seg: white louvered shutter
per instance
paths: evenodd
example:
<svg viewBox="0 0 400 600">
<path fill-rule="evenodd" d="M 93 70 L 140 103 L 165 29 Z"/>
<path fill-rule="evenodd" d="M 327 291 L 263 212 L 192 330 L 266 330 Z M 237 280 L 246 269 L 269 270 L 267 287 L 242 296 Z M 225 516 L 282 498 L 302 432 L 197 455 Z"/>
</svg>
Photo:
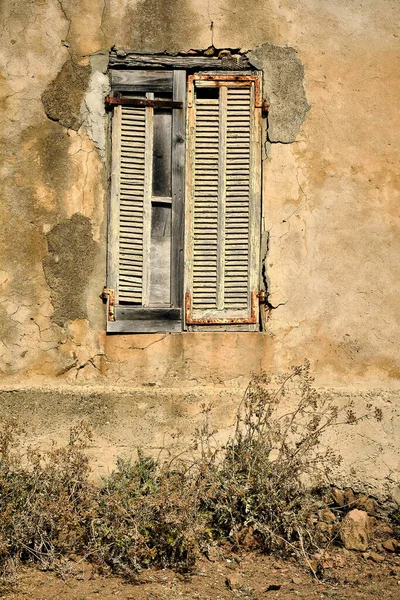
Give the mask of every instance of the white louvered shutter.
<svg viewBox="0 0 400 600">
<path fill-rule="evenodd" d="M 192 78 L 191 103 L 189 110 L 189 144 L 188 220 L 186 294 L 186 321 L 188 325 L 215 325 L 258 324 L 258 315 L 256 294 L 258 290 L 259 270 L 260 164 L 260 145 L 259 128 L 260 110 L 256 104 L 258 96 L 258 77 L 237 77 L 234 81 L 226 77 L 212 81 L 199 75 Z M 207 95 L 206 89 L 215 90 Z"/>
<path fill-rule="evenodd" d="M 143 247 L 145 200 L 146 163 L 145 157 L 146 145 L 146 109 L 141 107 L 120 106 L 116 109 L 120 114 L 116 117 L 120 122 L 120 127 L 118 176 L 119 182 L 118 213 L 118 284 L 117 291 L 119 301 L 142 305 L 143 285 Z"/>
</svg>

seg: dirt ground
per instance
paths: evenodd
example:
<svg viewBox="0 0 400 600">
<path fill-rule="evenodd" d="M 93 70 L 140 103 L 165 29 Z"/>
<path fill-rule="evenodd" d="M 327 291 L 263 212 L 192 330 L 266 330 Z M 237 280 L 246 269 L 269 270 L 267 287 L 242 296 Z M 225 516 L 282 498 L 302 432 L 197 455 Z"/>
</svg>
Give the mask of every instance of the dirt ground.
<svg viewBox="0 0 400 600">
<path fill-rule="evenodd" d="M 26 567 L 18 571 L 15 585 L 1 596 L 7 600 L 110 600 L 115 598 L 119 600 L 230 600 L 236 598 L 247 598 L 252 600 L 277 599 L 281 600 L 322 598 L 347 599 L 400 600 L 400 557 L 388 553 L 381 555 L 379 564 L 357 553 L 339 549 L 331 552 L 318 562 L 324 566 L 319 582 L 310 574 L 310 570 L 294 561 L 280 560 L 253 552 L 234 554 L 228 549 L 214 549 L 208 559 L 202 556 L 192 574 L 184 575 L 168 570 L 144 570 L 139 574 L 135 583 L 129 583 L 118 577 L 96 573 L 90 564 L 79 560 L 65 564 L 60 574 Z"/>
</svg>

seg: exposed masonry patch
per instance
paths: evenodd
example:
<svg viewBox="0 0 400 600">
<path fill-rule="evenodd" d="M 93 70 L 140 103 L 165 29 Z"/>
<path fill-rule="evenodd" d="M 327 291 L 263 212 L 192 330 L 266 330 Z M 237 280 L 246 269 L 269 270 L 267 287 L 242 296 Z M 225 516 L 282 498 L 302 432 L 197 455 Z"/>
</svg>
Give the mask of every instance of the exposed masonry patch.
<svg viewBox="0 0 400 600">
<path fill-rule="evenodd" d="M 47 116 L 52 120 L 57 121 L 63 126 L 71 129 L 78 130 L 82 123 L 81 109 L 81 105 L 89 80 L 91 71 L 90 66 L 78 66 L 70 60 L 63 65 L 61 70 L 53 81 L 49 85 L 42 96 L 42 103 Z"/>
<path fill-rule="evenodd" d="M 268 142 L 291 143 L 295 141 L 301 126 L 310 107 L 307 101 L 304 85 L 304 67 L 295 49 L 290 47 L 281 47 L 266 43 L 247 53 L 248 58 L 253 66 L 263 71 L 263 96 L 270 104 L 268 119 Z"/>
<path fill-rule="evenodd" d="M 97 250 L 97 245 L 93 239 L 90 219 L 76 212 L 70 219 L 64 221 L 57 225 L 46 235 L 49 253 L 43 260 L 43 266 L 45 277 L 51 291 L 51 299 L 54 309 L 52 319 L 57 325 L 64 326 L 67 320 L 82 319 L 87 318 L 85 290 L 94 267 L 94 263 Z"/>
</svg>

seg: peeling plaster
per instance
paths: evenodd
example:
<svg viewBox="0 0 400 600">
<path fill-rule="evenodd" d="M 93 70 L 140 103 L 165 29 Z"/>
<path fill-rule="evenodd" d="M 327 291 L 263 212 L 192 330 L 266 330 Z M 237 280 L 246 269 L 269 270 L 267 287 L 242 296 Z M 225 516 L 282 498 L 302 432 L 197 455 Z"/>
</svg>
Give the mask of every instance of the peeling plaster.
<svg viewBox="0 0 400 600">
<path fill-rule="evenodd" d="M 80 107 L 89 81 L 90 73 L 90 66 L 78 66 L 70 60 L 63 65 L 61 70 L 56 77 L 48 86 L 42 96 L 42 103 L 47 116 L 52 120 L 57 121 L 62 125 L 67 128 L 78 130 L 82 123 L 82 119 Z"/>
<path fill-rule="evenodd" d="M 87 318 L 87 312 L 85 298 L 85 290 L 90 276 L 94 268 L 94 262 L 98 245 L 93 240 L 91 223 L 89 218 L 77 213 L 70 218 L 62 222 L 49 231 L 46 236 L 48 244 L 49 253 L 43 260 L 43 267 L 47 283 L 51 291 L 51 299 L 54 309 L 53 321 L 63 327 L 67 321 Z"/>
<path fill-rule="evenodd" d="M 85 95 L 84 101 L 81 107 L 81 111 L 83 126 L 91 140 L 95 142 L 97 147 L 100 151 L 101 158 L 104 158 L 106 143 L 106 129 L 105 96 L 110 92 L 110 83 L 107 75 L 99 71 L 95 71 L 90 78 L 88 88 Z"/>
<path fill-rule="evenodd" d="M 268 141 L 278 143 L 293 143 L 296 139 L 307 112 L 310 108 L 306 96 L 304 86 L 304 67 L 295 49 L 290 47 L 282 47 L 267 43 L 248 52 L 247 57 L 256 68 L 263 71 L 263 96 L 270 104 L 268 119 Z"/>
</svg>

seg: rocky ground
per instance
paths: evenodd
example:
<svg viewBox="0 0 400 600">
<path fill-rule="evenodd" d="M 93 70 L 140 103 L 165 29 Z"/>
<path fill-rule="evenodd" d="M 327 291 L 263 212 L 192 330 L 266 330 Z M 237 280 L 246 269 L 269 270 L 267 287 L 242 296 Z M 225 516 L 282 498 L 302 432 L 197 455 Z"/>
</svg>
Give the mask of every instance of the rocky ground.
<svg viewBox="0 0 400 600">
<path fill-rule="evenodd" d="M 152 570 L 142 571 L 134 584 L 112 576 L 98 574 L 88 563 L 76 561 L 66 564 L 62 575 L 26 568 L 19 573 L 14 589 L 10 589 L 3 597 L 8 600 L 110 600 L 115 598 L 121 600 L 165 600 L 169 599 L 196 600 L 230 600 L 236 598 L 247 598 L 251 600 L 333 598 L 337 600 L 369 599 L 400 600 L 400 557 L 390 552 L 381 553 L 377 563 L 374 556 L 344 549 L 335 549 L 316 559 L 321 563 L 317 580 L 306 565 L 290 560 L 282 561 L 251 551 L 233 554 L 230 547 L 213 548 L 209 558 L 201 557 L 192 575 L 184 575 L 167 570 L 158 571 Z"/>
<path fill-rule="evenodd" d="M 343 490 L 332 488 L 325 507 L 311 515 L 309 525 L 316 533 L 316 539 L 324 549 L 304 559 L 292 558 L 282 559 L 261 554 L 257 549 L 257 539 L 251 528 L 240 531 L 232 542 L 211 546 L 207 555 L 200 556 L 193 571 L 189 575 L 167 570 L 143 570 L 135 576 L 135 581 L 128 581 L 96 568 L 83 558 L 70 557 L 59 564 L 56 571 L 47 571 L 31 567 L 18 568 L 13 576 L 11 568 L 9 581 L 0 593 L 7 600 L 110 600 L 114 598 L 122 600 L 163 600 L 179 598 L 186 600 L 226 600 L 234 598 L 248 598 L 252 600 L 275 598 L 282 600 L 296 599 L 329 598 L 348 600 L 359 599 L 400 600 L 400 570 L 399 511 L 395 506 L 381 505 L 371 498 L 362 494 L 355 494 L 351 489 Z"/>
</svg>

